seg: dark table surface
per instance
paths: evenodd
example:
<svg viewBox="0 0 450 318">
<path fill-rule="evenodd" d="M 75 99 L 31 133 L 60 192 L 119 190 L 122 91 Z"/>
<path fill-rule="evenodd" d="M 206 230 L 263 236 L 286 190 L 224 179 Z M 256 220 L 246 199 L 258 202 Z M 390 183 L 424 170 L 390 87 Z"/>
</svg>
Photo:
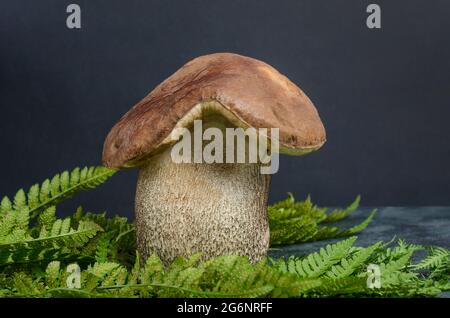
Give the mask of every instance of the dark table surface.
<svg viewBox="0 0 450 318">
<path fill-rule="evenodd" d="M 438 246 L 450 248 L 450 207 L 383 207 L 377 209 L 377 212 L 373 220 L 365 230 L 357 234 L 358 238 L 356 245 L 361 246 L 366 246 L 381 241 L 389 242 L 393 239 L 402 239 L 409 243 Z M 270 251 L 270 255 L 274 257 L 294 255 L 302 255 L 317 251 L 321 247 L 339 240 L 335 239 L 288 246 Z M 357 210 L 346 219 L 336 223 L 336 226 L 344 228 L 350 227 L 362 221 L 373 208 L 365 207 Z M 442 295 L 444 297 L 450 297 L 450 291 Z"/>
</svg>

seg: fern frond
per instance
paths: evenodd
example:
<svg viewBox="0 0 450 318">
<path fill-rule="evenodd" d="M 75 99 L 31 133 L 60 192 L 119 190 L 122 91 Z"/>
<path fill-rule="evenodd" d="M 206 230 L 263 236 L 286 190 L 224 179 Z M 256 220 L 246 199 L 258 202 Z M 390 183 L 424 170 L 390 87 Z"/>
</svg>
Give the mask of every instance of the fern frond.
<svg viewBox="0 0 450 318">
<path fill-rule="evenodd" d="M 375 208 L 364 221 L 348 229 L 342 230 L 336 227 L 324 226 L 319 227 L 315 235 L 310 238 L 309 241 L 314 241 L 330 239 L 335 238 L 345 237 L 357 234 L 363 230 L 369 225 L 373 218 L 376 212 Z"/>
<path fill-rule="evenodd" d="M 41 230 L 43 228 L 49 229 L 56 220 L 56 206 L 50 206 L 44 210 L 39 214 L 37 222 L 37 230 Z"/>
<path fill-rule="evenodd" d="M 321 248 L 319 252 L 310 254 L 303 258 L 298 258 L 290 257 L 286 263 L 286 271 L 297 275 L 303 278 L 315 278 L 320 276 L 329 270 L 332 266 L 336 264 L 347 255 L 349 250 L 353 245 L 357 237 L 353 237 L 332 245 L 328 245 L 324 248 Z"/>
<path fill-rule="evenodd" d="M 28 237 L 24 239 L 18 239 L 12 235 L 8 237 L 9 240 L 0 244 L 0 265 L 16 263 L 25 263 L 49 260 L 53 260 L 57 258 L 65 258 L 65 254 L 69 254 L 70 250 L 82 246 L 98 233 L 103 230 L 96 224 L 92 222 L 80 222 L 77 229 L 70 228 L 70 218 L 62 220 L 57 220 L 49 231 L 42 230 L 38 238 Z"/>
<path fill-rule="evenodd" d="M 317 287 L 312 289 L 305 294 L 305 296 L 312 297 L 338 297 L 355 295 L 366 294 L 370 294 L 370 291 L 367 287 L 367 283 L 365 278 L 358 277 L 352 276 L 337 279 L 325 277 L 320 279 L 321 284 Z"/>
<path fill-rule="evenodd" d="M 373 245 L 366 248 L 361 248 L 354 252 L 354 254 L 348 257 L 342 258 L 339 264 L 332 266 L 330 270 L 326 272 L 326 276 L 336 279 L 343 278 L 349 276 L 362 269 L 366 263 L 366 262 L 370 257 L 379 247 L 382 243 L 377 243 Z"/>
<path fill-rule="evenodd" d="M 60 262 L 58 261 L 52 261 L 48 265 L 47 264 L 45 280 L 46 278 L 46 285 L 51 288 L 55 288 L 60 285 Z"/>
<path fill-rule="evenodd" d="M 293 244 L 301 242 L 306 242 L 317 233 L 317 223 L 309 217 L 305 216 L 300 216 L 295 218 L 284 220 L 270 220 L 270 245 L 273 246 L 282 245 Z"/>
<path fill-rule="evenodd" d="M 313 204 L 309 195 L 304 201 L 296 201 L 292 193 L 288 193 L 288 198 L 282 201 L 276 203 L 272 205 L 268 206 L 268 210 L 269 220 L 276 221 L 289 220 L 303 216 L 316 220 L 316 222 L 320 222 L 326 218 L 326 208 L 320 208 Z"/>
<path fill-rule="evenodd" d="M 430 269 L 439 267 L 442 263 L 446 261 L 448 262 L 450 258 L 450 250 L 445 248 L 439 247 L 430 247 L 430 252 L 427 256 L 427 257 L 417 264 L 416 264 L 412 267 L 416 270 L 425 269 Z"/>
<path fill-rule="evenodd" d="M 94 292 L 87 290 L 83 289 L 67 288 L 52 288 L 45 292 L 45 295 L 49 295 L 50 297 L 57 298 L 91 298 L 102 297 L 102 295 L 99 295 Z"/>
<path fill-rule="evenodd" d="M 350 236 L 355 234 L 366 228 L 373 218 L 376 210 L 373 210 L 365 220 L 359 224 L 347 229 L 343 230 L 337 227 L 320 225 L 323 224 L 338 221 L 344 218 L 357 209 L 359 205 L 360 199 L 359 195 L 353 203 L 343 210 L 338 209 L 333 211 L 329 215 L 325 214 L 327 209 L 318 207 L 312 203 L 310 197 L 303 201 L 296 202 L 292 194 L 289 194 L 288 198 L 282 201 L 268 207 L 268 212 L 270 232 L 270 241 L 272 246 L 301 243 Z"/>
<path fill-rule="evenodd" d="M 108 262 L 108 256 L 110 244 L 110 236 L 112 235 L 107 234 L 102 236 L 96 241 L 95 261 L 99 263 L 104 263 Z"/>
<path fill-rule="evenodd" d="M 44 293 L 44 287 L 42 283 L 38 281 L 34 281 L 31 276 L 23 272 L 13 273 L 13 288 L 16 297 L 35 297 L 39 295 Z"/>
<path fill-rule="evenodd" d="M 3 197 L 1 208 L 2 215 L 9 211 L 16 215 L 17 221 L 20 225 L 28 227 L 28 220 L 34 218 L 47 208 L 57 204 L 65 198 L 69 197 L 79 191 L 94 188 L 104 182 L 116 172 L 103 166 L 93 167 L 75 168 L 70 173 L 66 171 L 60 174 L 55 175 L 52 179 L 46 179 L 41 185 L 37 184 L 31 186 L 27 195 L 22 188 L 17 192 L 14 198 L 14 204 L 12 205 L 7 197 Z"/>
<path fill-rule="evenodd" d="M 419 245 L 410 244 L 406 244 L 403 240 L 399 240 L 397 244 L 394 248 L 389 247 L 392 241 L 385 244 L 384 246 L 384 250 L 379 253 L 375 262 L 379 264 L 385 263 L 389 263 L 397 260 L 401 258 L 406 255 L 410 255 L 415 252 L 425 248 Z"/>
<path fill-rule="evenodd" d="M 361 198 L 359 194 L 355 199 L 347 208 L 343 209 L 336 209 L 326 216 L 326 217 L 323 221 L 323 223 L 335 222 L 341 220 L 345 218 L 352 213 L 359 207 L 360 200 Z"/>
</svg>

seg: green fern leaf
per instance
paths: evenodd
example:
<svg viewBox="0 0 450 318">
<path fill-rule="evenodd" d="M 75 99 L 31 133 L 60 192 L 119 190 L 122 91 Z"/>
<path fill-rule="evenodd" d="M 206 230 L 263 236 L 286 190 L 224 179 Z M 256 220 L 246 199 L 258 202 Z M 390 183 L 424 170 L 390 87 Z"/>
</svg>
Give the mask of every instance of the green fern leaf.
<svg viewBox="0 0 450 318">
<path fill-rule="evenodd" d="M 303 278 L 315 278 L 320 276 L 329 270 L 334 265 L 343 259 L 348 253 L 356 239 L 356 237 L 350 238 L 332 245 L 328 245 L 324 248 L 321 248 L 319 252 L 310 254 L 306 257 L 300 259 L 292 257 L 287 261 L 286 266 L 287 272 L 293 273 Z"/>
<path fill-rule="evenodd" d="M 430 252 L 427 256 L 427 257 L 417 264 L 412 267 L 416 270 L 427 269 L 438 268 L 443 262 L 448 261 L 450 257 L 450 250 L 448 249 L 443 248 L 439 247 L 432 247 L 431 249 L 430 247 Z"/>
<path fill-rule="evenodd" d="M 335 222 L 341 220 L 345 218 L 352 213 L 359 207 L 360 200 L 361 198 L 359 194 L 356 198 L 347 208 L 343 209 L 336 209 L 331 212 L 323 221 L 323 223 Z"/>
<path fill-rule="evenodd" d="M 373 245 L 366 248 L 362 248 L 357 250 L 350 257 L 342 258 L 339 264 L 333 266 L 330 270 L 326 272 L 326 276 L 336 279 L 347 277 L 362 269 L 366 262 L 369 258 L 379 247 L 382 243 L 377 243 Z"/>
<path fill-rule="evenodd" d="M 374 209 L 365 220 L 358 224 L 348 229 L 342 230 L 336 227 L 322 226 L 317 230 L 316 234 L 309 239 L 309 241 L 315 241 L 328 239 L 335 238 L 345 237 L 357 234 L 363 230 L 369 225 L 373 218 L 376 212 L 376 209 Z"/>
<path fill-rule="evenodd" d="M 46 278 L 46 285 L 50 287 L 51 288 L 56 288 L 60 283 L 60 262 L 58 261 L 52 261 L 48 265 L 47 264 L 45 280 Z"/>
<path fill-rule="evenodd" d="M 33 218 L 50 206 L 55 205 L 64 199 L 71 196 L 78 191 L 94 188 L 104 182 L 115 173 L 115 171 L 102 166 L 86 168 L 81 169 L 75 168 L 70 174 L 66 171 L 60 174 L 55 175 L 51 180 L 47 179 L 40 185 L 36 184 L 29 188 L 28 195 L 21 189 L 17 192 L 14 199 L 14 204 L 12 208 L 8 198 L 3 198 L 1 208 L 2 213 L 11 209 L 20 212 L 19 218 L 21 224 L 28 223 L 28 218 Z"/>
<path fill-rule="evenodd" d="M 92 222 L 81 221 L 76 229 L 70 228 L 70 218 L 63 220 L 57 220 L 53 225 L 50 232 L 41 231 L 41 235 L 37 238 L 28 237 L 24 238 L 11 235 L 8 236 L 9 241 L 5 241 L 0 244 L 0 265 L 19 263 L 26 263 L 46 260 L 50 261 L 57 258 L 65 258 L 64 254 L 68 253 L 73 249 L 84 245 L 100 231 L 103 231 L 98 225 Z"/>
</svg>

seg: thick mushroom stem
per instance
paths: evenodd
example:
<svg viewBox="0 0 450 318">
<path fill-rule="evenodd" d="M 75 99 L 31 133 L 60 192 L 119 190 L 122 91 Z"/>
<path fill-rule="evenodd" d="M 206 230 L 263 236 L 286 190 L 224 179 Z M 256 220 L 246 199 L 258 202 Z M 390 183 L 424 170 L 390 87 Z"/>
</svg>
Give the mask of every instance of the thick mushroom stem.
<svg viewBox="0 0 450 318">
<path fill-rule="evenodd" d="M 138 248 L 142 257 L 146 258 L 154 252 L 167 264 L 174 260 L 177 256 L 189 256 L 200 252 L 204 259 L 220 255 L 233 254 L 247 256 L 252 261 L 257 261 L 266 255 L 269 244 L 269 230 L 267 212 L 267 204 L 270 176 L 261 174 L 259 164 L 237 164 L 173 163 L 169 148 L 163 152 L 150 158 L 140 169 L 137 186 L 135 206 Z"/>
</svg>

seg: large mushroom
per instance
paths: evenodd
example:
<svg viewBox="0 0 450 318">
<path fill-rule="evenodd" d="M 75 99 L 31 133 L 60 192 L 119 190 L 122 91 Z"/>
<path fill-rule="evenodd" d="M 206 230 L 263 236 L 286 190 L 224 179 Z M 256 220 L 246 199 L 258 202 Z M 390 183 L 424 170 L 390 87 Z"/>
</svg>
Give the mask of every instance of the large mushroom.
<svg viewBox="0 0 450 318">
<path fill-rule="evenodd" d="M 199 252 L 206 258 L 227 254 L 237 254 L 247 256 L 253 261 L 259 260 L 266 254 L 269 244 L 269 231 L 267 215 L 267 203 L 270 175 L 260 173 L 261 163 L 177 163 L 172 160 L 171 149 L 181 138 L 179 127 L 192 129 L 194 120 L 202 119 L 204 127 L 279 128 L 279 152 L 291 155 L 303 155 L 319 149 L 326 140 L 325 129 L 313 104 L 300 88 L 268 64 L 252 58 L 230 53 L 217 53 L 199 57 L 187 63 L 159 85 L 125 114 L 109 133 L 104 143 L 103 163 L 111 168 L 139 167 L 139 173 L 135 201 L 135 219 L 139 253 L 145 258 L 155 251 L 165 263 L 169 263 L 178 256 L 188 256 Z"/>
</svg>

